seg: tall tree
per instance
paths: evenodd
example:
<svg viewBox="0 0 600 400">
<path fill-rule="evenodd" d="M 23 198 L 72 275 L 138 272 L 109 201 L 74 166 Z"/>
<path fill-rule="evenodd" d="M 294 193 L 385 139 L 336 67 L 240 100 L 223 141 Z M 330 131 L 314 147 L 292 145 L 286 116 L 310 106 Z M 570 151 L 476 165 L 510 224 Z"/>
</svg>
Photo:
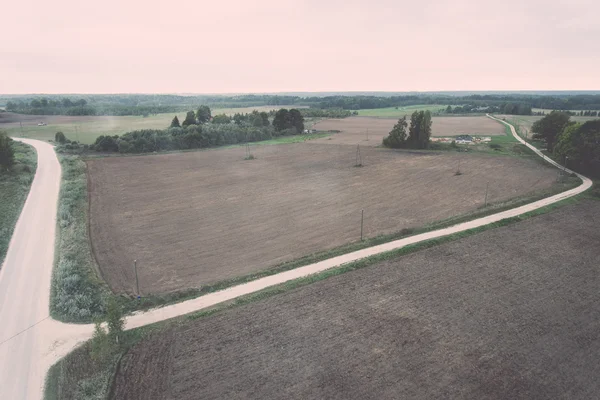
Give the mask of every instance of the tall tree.
<svg viewBox="0 0 600 400">
<path fill-rule="evenodd" d="M 533 139 L 540 139 L 545 140 L 547 149 L 548 151 L 552 152 L 554 148 L 554 145 L 558 136 L 568 124 L 570 117 L 568 113 L 557 111 L 553 111 L 534 123 L 531 129 Z"/>
<path fill-rule="evenodd" d="M 430 140 L 432 121 L 430 111 L 415 111 L 411 116 L 410 126 L 409 128 L 408 147 L 419 149 L 424 149 L 428 148 Z"/>
<path fill-rule="evenodd" d="M 188 113 L 187 111 L 186 117 L 182 124 L 182 127 L 186 127 L 190 125 L 196 125 L 197 123 L 195 114 L 193 111 L 189 111 Z"/>
<path fill-rule="evenodd" d="M 430 139 L 432 131 L 432 120 L 430 111 L 428 110 L 423 112 L 422 116 L 421 131 L 419 137 L 419 142 L 420 148 L 425 149 L 429 147 Z"/>
<path fill-rule="evenodd" d="M 1 169 L 7 169 L 11 167 L 14 163 L 14 150 L 12 147 L 12 139 L 4 132 L 0 131 L 0 165 Z"/>
<path fill-rule="evenodd" d="M 291 127 L 289 112 L 287 109 L 280 109 L 276 112 L 272 123 L 274 128 L 278 131 L 282 131 Z"/>
<path fill-rule="evenodd" d="M 198 109 L 196 113 L 196 117 L 198 121 L 200 124 L 205 123 L 211 120 L 211 111 L 209 107 L 205 105 L 201 105 Z"/>
<path fill-rule="evenodd" d="M 289 116 L 291 127 L 295 128 L 297 133 L 302 133 L 304 130 L 304 118 L 298 109 L 291 109 L 289 112 Z"/>
<path fill-rule="evenodd" d="M 170 128 L 177 128 L 181 127 L 181 125 L 177 116 L 175 116 L 172 121 L 170 125 Z"/>
<path fill-rule="evenodd" d="M 388 136 L 383 139 L 383 144 L 385 147 L 396 148 L 403 148 L 407 146 L 407 134 L 406 129 L 408 125 L 406 120 L 406 116 L 401 117 L 390 132 Z"/>
<path fill-rule="evenodd" d="M 260 115 L 262 122 L 262 126 L 268 126 L 270 125 L 268 113 L 264 112 L 261 112 Z"/>
</svg>

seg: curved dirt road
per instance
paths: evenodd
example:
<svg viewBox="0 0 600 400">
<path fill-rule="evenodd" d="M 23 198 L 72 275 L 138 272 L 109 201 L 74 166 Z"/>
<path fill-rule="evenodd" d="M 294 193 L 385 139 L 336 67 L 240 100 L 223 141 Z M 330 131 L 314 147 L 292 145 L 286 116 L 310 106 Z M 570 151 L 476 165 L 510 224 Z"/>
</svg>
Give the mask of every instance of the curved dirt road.
<svg viewBox="0 0 600 400">
<path fill-rule="evenodd" d="M 41 399 L 45 374 L 51 365 L 74 348 L 79 343 L 90 338 L 93 330 L 93 325 L 73 325 L 60 323 L 48 317 L 50 282 L 53 260 L 56 207 L 60 182 L 60 166 L 51 146 L 44 142 L 21 139 L 22 141 L 35 147 L 38 152 L 38 169 L 31 189 L 8 250 L 6 262 L 0 274 L 0 350 L 0 399 Z M 407 245 L 478 227 L 526 213 L 580 193 L 591 187 L 592 183 L 588 178 L 579 175 L 583 183 L 576 188 L 527 205 L 443 229 L 375 246 L 286 272 L 263 278 L 191 300 L 142 313 L 135 314 L 126 319 L 126 330 L 193 312 L 219 303 L 275 285 L 312 274 L 379 253 L 401 248 Z M 562 169 L 560 165 L 545 157 L 541 152 L 518 137 L 512 126 L 496 118 L 489 117 L 509 126 L 514 136 L 550 163 Z"/>
<path fill-rule="evenodd" d="M 48 319 L 49 309 L 50 281 L 53 264 L 57 203 L 61 173 L 61 168 L 51 145 L 41 141 L 21 139 L 21 141 L 36 148 L 38 159 L 37 170 L 26 201 L 14 231 L 0 275 L 0 399 L 27 399 L 40 397 L 39 383 L 43 380 L 44 371 L 37 368 L 40 342 L 39 330 L 30 327 Z"/>
</svg>

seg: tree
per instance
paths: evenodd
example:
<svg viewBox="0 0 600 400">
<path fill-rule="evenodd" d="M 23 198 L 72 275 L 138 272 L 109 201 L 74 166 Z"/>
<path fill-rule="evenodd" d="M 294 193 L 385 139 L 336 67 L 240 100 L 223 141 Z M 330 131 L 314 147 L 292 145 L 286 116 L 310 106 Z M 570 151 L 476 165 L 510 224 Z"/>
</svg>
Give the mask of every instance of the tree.
<svg viewBox="0 0 600 400">
<path fill-rule="evenodd" d="M 407 141 L 406 143 L 407 136 L 406 129 L 408 125 L 405 117 L 401 117 L 395 125 L 392 130 L 387 137 L 383 139 L 383 144 L 385 147 L 396 148 L 403 148 L 407 146 Z"/>
<path fill-rule="evenodd" d="M 177 116 L 175 116 L 172 121 L 170 125 L 170 128 L 177 128 L 181 127 L 179 120 Z"/>
<path fill-rule="evenodd" d="M 108 329 L 108 333 L 118 344 L 119 336 L 123 331 L 124 323 L 122 308 L 115 299 L 111 297 L 108 303 L 106 316 Z"/>
<path fill-rule="evenodd" d="M 409 130 L 409 136 L 407 140 L 409 148 L 424 149 L 429 147 L 431 132 L 432 120 L 430 111 L 415 111 L 411 116 L 411 120 Z"/>
<path fill-rule="evenodd" d="M 205 105 L 201 105 L 198 109 L 196 113 L 196 117 L 198 121 L 200 124 L 205 123 L 211 120 L 211 111 L 209 107 Z"/>
<path fill-rule="evenodd" d="M 241 124 L 245 121 L 246 117 L 244 114 L 240 113 L 235 113 L 233 117 L 234 123 L 237 125 L 243 125 Z"/>
<path fill-rule="evenodd" d="M 108 136 L 100 135 L 96 140 L 94 144 L 94 149 L 97 151 L 116 152 L 120 149 L 117 141 L 119 137 L 118 135 L 112 136 Z"/>
<path fill-rule="evenodd" d="M 262 126 L 269 126 L 270 124 L 268 113 L 264 112 L 261 112 L 260 115 L 262 122 Z"/>
<path fill-rule="evenodd" d="M 451 112 L 452 114 L 452 109 L 451 105 L 448 105 L 446 109 L 446 113 L 450 114 Z"/>
<path fill-rule="evenodd" d="M 295 128 L 297 133 L 302 133 L 304 130 L 304 118 L 298 109 L 291 109 L 289 112 L 289 118 L 291 126 L 291 127 Z"/>
<path fill-rule="evenodd" d="M 59 131 L 60 132 L 56 132 L 55 137 L 55 142 L 62 144 L 66 143 L 67 141 L 67 139 L 63 132 Z"/>
<path fill-rule="evenodd" d="M 570 117 L 568 113 L 557 111 L 552 111 L 552 112 L 534 123 L 531 129 L 533 139 L 541 139 L 546 141 L 546 146 L 548 151 L 552 152 L 554 148 L 554 144 L 558 136 L 568 124 Z"/>
<path fill-rule="evenodd" d="M 196 125 L 197 123 L 195 115 L 193 111 L 189 111 L 188 113 L 187 111 L 186 117 L 182 124 L 182 127 L 186 127 L 190 125 Z"/>
<path fill-rule="evenodd" d="M 212 123 L 217 124 L 228 124 L 231 122 L 231 118 L 225 114 L 217 114 L 219 115 L 215 115 L 212 120 Z"/>
<path fill-rule="evenodd" d="M 9 169 L 14 163 L 14 150 L 12 146 L 12 139 L 4 132 L 0 131 L 0 165 L 1 169 Z"/>
<path fill-rule="evenodd" d="M 591 174 L 596 177 L 600 177 L 600 120 L 592 120 L 582 124 L 574 123 L 569 123 L 562 132 L 558 136 L 554 150 L 554 154 L 560 161 L 567 160 L 568 167 L 582 172 Z"/>
<path fill-rule="evenodd" d="M 39 108 L 41 107 L 41 103 L 40 100 L 36 99 L 33 99 L 30 103 L 30 107 L 33 108 Z"/>
<path fill-rule="evenodd" d="M 278 110 L 275 114 L 272 124 L 276 131 L 282 131 L 291 127 L 289 112 L 287 109 L 281 109 Z"/>
</svg>

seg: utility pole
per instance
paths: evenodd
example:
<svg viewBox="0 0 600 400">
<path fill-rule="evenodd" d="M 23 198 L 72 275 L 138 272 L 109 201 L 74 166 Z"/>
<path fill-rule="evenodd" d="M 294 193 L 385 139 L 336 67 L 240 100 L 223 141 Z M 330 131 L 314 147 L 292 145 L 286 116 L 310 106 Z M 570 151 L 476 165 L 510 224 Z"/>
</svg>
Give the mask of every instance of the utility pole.
<svg viewBox="0 0 600 400">
<path fill-rule="evenodd" d="M 24 136 L 22 123 L 20 120 L 20 126 L 21 136 Z"/>
<path fill-rule="evenodd" d="M 357 144 L 357 149 L 355 161 L 355 167 L 361 167 L 362 165 L 362 161 L 359 144 Z"/>
<path fill-rule="evenodd" d="M 486 186 L 485 199 L 485 203 L 484 207 L 487 207 L 488 192 L 489 186 L 489 181 L 488 181 Z"/>
<path fill-rule="evenodd" d="M 78 143 L 79 141 L 78 132 L 78 128 L 79 127 L 75 126 L 76 134 L 76 139 Z"/>
<path fill-rule="evenodd" d="M 139 286 L 139 282 L 137 270 L 137 260 L 134 260 L 134 267 L 136 282 L 136 290 L 137 298 L 139 299 L 141 298 L 140 293 Z"/>
<path fill-rule="evenodd" d="M 361 242 L 363 239 L 363 231 L 364 215 L 364 210 L 365 209 L 361 210 Z"/>
</svg>

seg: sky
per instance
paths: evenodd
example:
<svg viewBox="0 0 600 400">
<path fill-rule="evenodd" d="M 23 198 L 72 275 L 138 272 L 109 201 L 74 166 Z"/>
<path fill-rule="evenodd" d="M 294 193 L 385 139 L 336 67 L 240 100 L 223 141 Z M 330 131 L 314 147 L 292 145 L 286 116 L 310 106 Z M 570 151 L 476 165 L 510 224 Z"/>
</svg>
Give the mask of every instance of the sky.
<svg viewBox="0 0 600 400">
<path fill-rule="evenodd" d="M 98 2 L 75 0 L 21 0 L 3 4 L 0 25 L 0 93 L 231 93 L 337 91 L 547 90 L 600 90 L 600 2 L 596 0 L 495 0 L 431 0 L 427 2 L 389 0 L 235 0 L 160 0 L 105 0 Z"/>
</svg>

